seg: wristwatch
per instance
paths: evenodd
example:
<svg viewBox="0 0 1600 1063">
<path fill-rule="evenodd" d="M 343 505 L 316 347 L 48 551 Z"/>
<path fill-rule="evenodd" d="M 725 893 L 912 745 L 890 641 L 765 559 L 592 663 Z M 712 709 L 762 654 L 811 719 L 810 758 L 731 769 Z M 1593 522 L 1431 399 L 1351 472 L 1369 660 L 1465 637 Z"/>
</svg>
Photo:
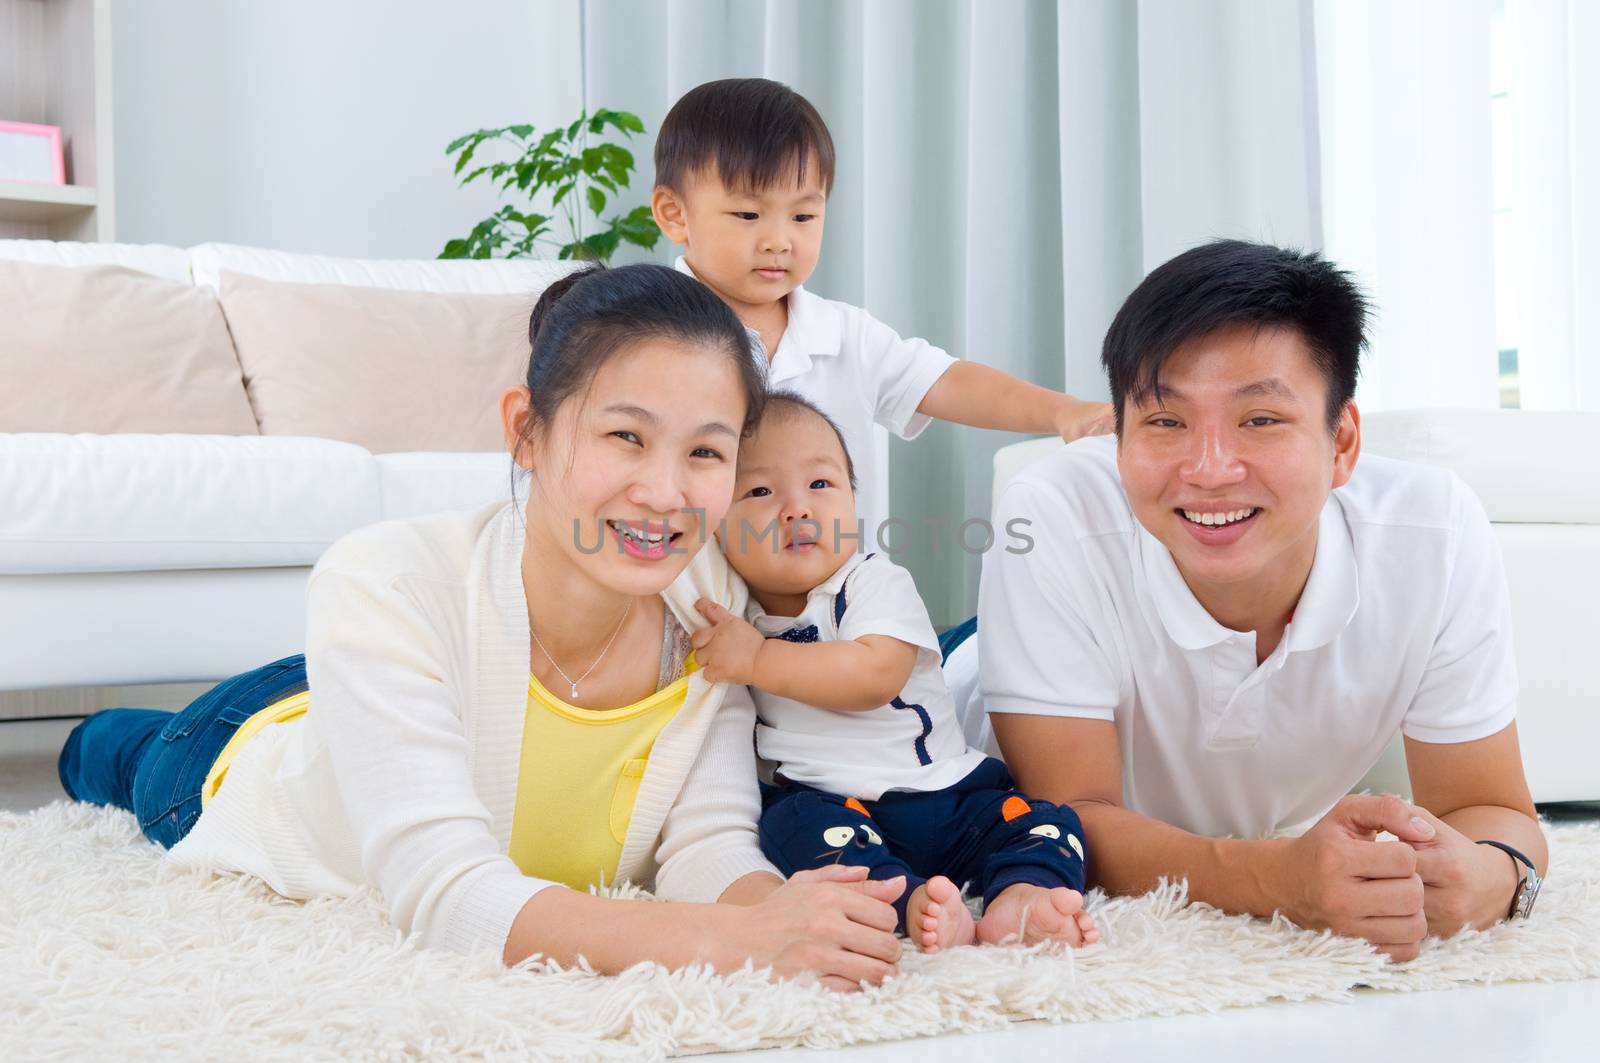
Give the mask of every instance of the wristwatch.
<svg viewBox="0 0 1600 1063">
<path fill-rule="evenodd" d="M 1532 861 L 1524 854 L 1510 845 L 1494 840 L 1479 840 L 1478 844 L 1492 846 L 1508 854 L 1515 863 L 1519 863 L 1526 868 L 1526 873 L 1521 879 L 1515 892 L 1506 919 L 1526 919 L 1530 915 L 1542 884 L 1542 879 L 1539 875 Z"/>
</svg>

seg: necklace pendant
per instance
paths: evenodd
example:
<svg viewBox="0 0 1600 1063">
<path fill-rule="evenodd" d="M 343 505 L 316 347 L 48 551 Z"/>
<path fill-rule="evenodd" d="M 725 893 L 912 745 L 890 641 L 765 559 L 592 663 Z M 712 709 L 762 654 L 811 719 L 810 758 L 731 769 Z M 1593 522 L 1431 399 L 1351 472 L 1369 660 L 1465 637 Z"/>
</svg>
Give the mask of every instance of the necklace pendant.
<svg viewBox="0 0 1600 1063">
<path fill-rule="evenodd" d="M 579 696 L 578 686 L 574 683 L 571 687 L 570 694 L 571 699 L 576 700 Z"/>
</svg>

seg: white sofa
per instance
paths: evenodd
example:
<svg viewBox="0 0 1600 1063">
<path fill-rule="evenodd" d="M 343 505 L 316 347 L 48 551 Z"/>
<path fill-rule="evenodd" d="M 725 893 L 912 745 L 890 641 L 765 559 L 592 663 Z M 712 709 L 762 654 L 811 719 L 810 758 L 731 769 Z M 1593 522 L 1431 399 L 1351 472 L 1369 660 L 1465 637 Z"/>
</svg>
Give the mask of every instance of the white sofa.
<svg viewBox="0 0 1600 1063">
<path fill-rule="evenodd" d="M 1600 652 L 1600 625 L 1596 621 L 1600 592 L 1600 434 L 1600 413 L 1415 410 L 1369 413 L 1363 420 L 1363 451 L 1451 468 L 1475 491 L 1485 506 L 1502 550 L 1513 612 L 1515 648 L 1521 687 L 1518 730 L 1529 782 L 1536 802 L 1600 801 L 1600 703 L 1589 667 L 1590 654 Z M 1063 444 L 1057 439 L 1037 439 L 1002 448 L 994 459 L 995 495 L 1018 471 Z M 1408 794 L 1401 741 L 1397 740 L 1364 781 L 1362 788 Z"/>
<path fill-rule="evenodd" d="M 215 679 L 301 649 L 304 641 L 303 590 L 311 565 L 335 539 L 368 523 L 437 510 L 473 507 L 512 495 L 511 465 L 503 452 L 372 453 L 360 446 L 325 438 L 261 435 L 0 433 L 0 690 Z M 215 291 L 224 270 L 269 281 L 454 294 L 526 295 L 529 308 L 543 287 L 572 266 L 545 262 L 360 261 L 210 244 L 186 250 L 165 247 L 0 240 L 0 259 L 77 268 L 111 264 Z M 30 382 L 10 379 L 2 387 L 28 387 Z"/>
</svg>

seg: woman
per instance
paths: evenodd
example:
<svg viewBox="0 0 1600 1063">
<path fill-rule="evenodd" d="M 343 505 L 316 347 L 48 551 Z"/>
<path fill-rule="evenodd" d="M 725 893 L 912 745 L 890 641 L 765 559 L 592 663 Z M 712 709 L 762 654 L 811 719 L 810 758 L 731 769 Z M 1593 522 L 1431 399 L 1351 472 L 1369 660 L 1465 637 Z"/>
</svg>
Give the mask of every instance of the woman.
<svg viewBox="0 0 1600 1063">
<path fill-rule="evenodd" d="M 378 888 L 396 925 L 431 946 L 499 949 L 507 964 L 535 954 L 612 973 L 640 961 L 734 969 L 749 961 L 785 976 L 813 972 L 838 989 L 882 980 L 899 959 L 892 902 L 904 882 L 867 883 L 856 869 L 836 868 L 784 882 L 759 853 L 749 694 L 696 676 L 688 642 L 701 595 L 742 612 L 744 591 L 715 549 L 701 549 L 730 503 L 738 443 L 759 416 L 763 387 L 738 320 L 712 292 L 667 268 L 638 266 L 573 274 L 547 289 L 532 314 L 527 382 L 501 397 L 502 422 L 516 463 L 532 473 L 528 503 L 370 526 L 333 545 L 309 580 L 307 653 L 226 681 L 177 714 L 122 708 L 95 714 L 73 731 L 61 755 L 61 781 L 74 798 L 126 808 L 178 864 L 247 871 L 294 899 Z M 662 904 L 591 897 L 589 885 L 653 879 Z"/>
</svg>

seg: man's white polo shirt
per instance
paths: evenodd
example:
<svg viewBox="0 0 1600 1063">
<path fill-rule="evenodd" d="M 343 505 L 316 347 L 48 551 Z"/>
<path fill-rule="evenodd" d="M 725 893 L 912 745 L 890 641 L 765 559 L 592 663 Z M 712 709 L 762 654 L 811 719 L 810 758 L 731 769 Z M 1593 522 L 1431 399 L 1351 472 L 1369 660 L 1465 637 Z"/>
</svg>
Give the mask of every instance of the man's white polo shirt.
<svg viewBox="0 0 1600 1063">
<path fill-rule="evenodd" d="M 1026 518 L 1033 548 L 1019 555 L 998 547 L 986 556 L 981 581 L 978 634 L 982 697 L 986 711 L 1114 720 L 1121 752 L 1124 806 L 1198 834 L 1258 837 L 1305 826 L 1320 817 L 1366 773 L 1398 730 L 1423 743 L 1462 743 L 1494 734 L 1514 720 L 1517 689 L 1509 604 L 1499 551 L 1480 503 L 1454 473 L 1365 455 L 1347 485 L 1331 494 L 1321 513 L 1316 554 L 1306 588 L 1278 648 L 1257 666 L 1254 633 L 1225 629 L 1195 600 L 1166 548 L 1137 522 L 1120 485 L 1114 440 L 1092 439 L 1078 442 L 1029 467 L 1007 486 L 995 511 L 996 528 Z"/>
<path fill-rule="evenodd" d="M 905 339 L 861 308 L 808 293 L 802 285 L 788 296 L 788 324 L 770 363 L 758 333 L 750 330 L 754 355 L 771 388 L 795 391 L 811 400 L 839 425 L 857 472 L 857 510 L 867 532 L 859 548 L 866 553 L 880 548 L 874 536 L 888 516 L 887 477 L 889 448 L 874 423 L 905 439 L 914 439 L 931 421 L 915 411 L 931 387 L 956 359 L 922 339 Z M 681 255 L 674 265 L 680 272 L 695 276 Z M 889 542 L 899 541 L 893 532 L 884 533 Z"/>
</svg>

